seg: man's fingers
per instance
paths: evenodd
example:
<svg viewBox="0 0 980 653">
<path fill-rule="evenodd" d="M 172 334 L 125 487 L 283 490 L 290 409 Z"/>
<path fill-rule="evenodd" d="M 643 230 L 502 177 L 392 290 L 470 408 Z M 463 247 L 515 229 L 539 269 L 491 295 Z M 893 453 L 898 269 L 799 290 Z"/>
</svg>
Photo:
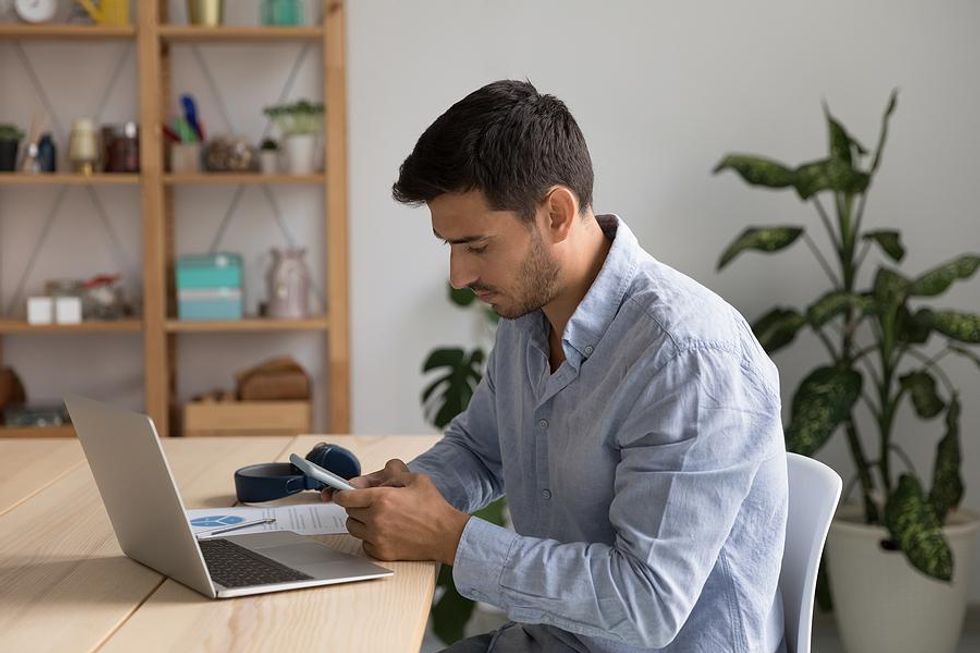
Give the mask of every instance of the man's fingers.
<svg viewBox="0 0 980 653">
<path fill-rule="evenodd" d="M 347 529 L 350 535 L 362 540 L 367 540 L 367 528 L 365 524 L 354 518 L 348 517 L 346 524 Z"/>
<path fill-rule="evenodd" d="M 368 508 L 373 502 L 374 492 L 374 488 L 364 488 L 366 489 L 344 490 L 335 490 L 332 498 L 334 503 L 344 508 Z"/>
</svg>

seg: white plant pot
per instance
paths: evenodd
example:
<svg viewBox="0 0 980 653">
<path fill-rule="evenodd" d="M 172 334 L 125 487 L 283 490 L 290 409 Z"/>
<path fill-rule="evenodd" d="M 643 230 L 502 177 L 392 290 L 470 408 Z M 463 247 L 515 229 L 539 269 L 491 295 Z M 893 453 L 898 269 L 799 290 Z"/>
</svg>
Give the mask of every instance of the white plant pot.
<svg viewBox="0 0 980 653">
<path fill-rule="evenodd" d="M 863 524 L 860 506 L 841 506 L 830 528 L 826 553 L 834 612 L 844 649 L 848 653 L 953 653 L 957 647 L 965 615 L 967 593 L 972 577 L 976 537 L 980 521 L 975 513 L 961 509 L 955 512 L 943 530 L 953 552 L 954 566 L 952 583 L 946 583 L 930 578 L 913 568 L 901 551 L 885 551 L 879 544 L 889 536 L 885 528 Z"/>
<path fill-rule="evenodd" d="M 288 169 L 291 174 L 312 174 L 315 170 L 317 147 L 317 134 L 298 134 L 285 137 L 285 145 Z"/>
<path fill-rule="evenodd" d="M 279 161 L 279 154 L 278 150 L 260 150 L 260 169 L 263 174 L 272 175 L 277 174 L 279 171 L 278 159 Z"/>
</svg>

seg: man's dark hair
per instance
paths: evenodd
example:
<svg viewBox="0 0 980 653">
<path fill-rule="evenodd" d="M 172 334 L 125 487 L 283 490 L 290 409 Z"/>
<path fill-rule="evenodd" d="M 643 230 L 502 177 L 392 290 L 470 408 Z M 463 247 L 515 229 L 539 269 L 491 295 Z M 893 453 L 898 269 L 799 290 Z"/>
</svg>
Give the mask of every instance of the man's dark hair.
<svg viewBox="0 0 980 653">
<path fill-rule="evenodd" d="M 593 174 L 591 159 L 583 136 L 576 122 L 564 103 L 554 96 L 541 93 L 528 81 L 502 80 L 486 85 L 457 102 L 426 129 L 400 168 L 399 177 L 393 187 L 393 198 L 399 202 L 418 206 L 445 193 L 481 190 L 491 209 L 515 211 L 526 221 L 532 221 L 536 207 L 553 185 L 564 185 L 576 194 L 583 210 L 592 204 Z"/>
</svg>

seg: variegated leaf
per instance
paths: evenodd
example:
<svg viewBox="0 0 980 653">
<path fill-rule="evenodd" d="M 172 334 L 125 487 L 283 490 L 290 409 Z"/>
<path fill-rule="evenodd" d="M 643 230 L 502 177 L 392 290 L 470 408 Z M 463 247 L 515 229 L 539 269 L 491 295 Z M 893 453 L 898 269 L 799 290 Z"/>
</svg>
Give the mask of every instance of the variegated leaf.
<svg viewBox="0 0 980 653">
<path fill-rule="evenodd" d="M 803 232 L 802 228 L 791 226 L 779 226 L 777 227 L 749 227 L 730 244 L 720 258 L 717 267 L 718 271 L 723 268 L 740 253 L 747 250 L 755 250 L 768 253 L 777 251 L 785 248 L 792 244 Z"/>
<path fill-rule="evenodd" d="M 936 391 L 936 380 L 927 370 L 918 370 L 904 375 L 899 379 L 901 387 L 909 392 L 916 412 L 921 418 L 931 418 L 936 416 L 945 408 L 945 404 Z"/>
<path fill-rule="evenodd" d="M 941 531 L 941 526 L 918 481 L 910 474 L 902 474 L 895 490 L 888 499 L 885 511 L 885 524 L 891 536 L 912 565 L 923 573 L 939 580 L 950 581 L 953 573 L 953 558 L 952 553 Z"/>
<path fill-rule="evenodd" d="M 849 134 L 841 123 L 832 116 L 826 103 L 823 106 L 828 125 L 829 145 L 829 153 L 831 158 L 843 161 L 849 165 L 852 165 L 852 149 L 855 154 L 862 155 L 866 154 L 867 150 L 854 138 Z"/>
<path fill-rule="evenodd" d="M 862 313 L 869 310 L 874 302 L 868 297 L 844 291 L 831 291 L 824 295 L 807 309 L 807 320 L 813 327 L 820 327 L 838 315 L 845 313 L 849 307 L 857 308 Z"/>
<path fill-rule="evenodd" d="M 928 499 L 941 524 L 950 510 L 958 506 L 964 495 L 964 485 L 961 473 L 961 453 L 959 437 L 959 422 L 960 408 L 958 397 L 954 394 L 950 401 L 946 416 L 946 434 L 938 443 L 933 476 L 933 484 Z"/>
<path fill-rule="evenodd" d="M 771 354 L 792 342 L 798 331 L 805 323 L 804 317 L 796 311 L 792 309 L 775 308 L 757 320 L 752 326 L 753 332 L 767 353 Z"/>
<path fill-rule="evenodd" d="M 889 230 L 878 230 L 865 233 L 862 237 L 863 240 L 875 242 L 892 260 L 899 262 L 904 257 L 905 251 L 901 241 L 901 237 L 899 231 Z"/>
<path fill-rule="evenodd" d="M 877 272 L 874 281 L 873 290 L 874 298 L 878 305 L 877 309 L 879 313 L 885 313 L 892 307 L 903 302 L 906 296 L 909 281 L 898 272 L 888 268 L 880 267 Z"/>
<path fill-rule="evenodd" d="M 955 340 L 975 344 L 980 343 L 980 314 L 971 314 L 952 311 L 935 311 L 928 309 L 921 309 L 916 315 L 916 320 L 926 324 L 931 328 Z"/>
<path fill-rule="evenodd" d="M 802 199 L 806 200 L 820 191 L 831 190 L 848 194 L 860 193 L 866 189 L 870 179 L 868 174 L 852 168 L 849 164 L 843 161 L 834 159 L 828 159 L 802 165 L 796 168 L 794 184 L 798 194 Z"/>
<path fill-rule="evenodd" d="M 859 373 L 851 369 L 823 367 L 815 370 L 802 381 L 793 398 L 790 424 L 785 429 L 786 444 L 787 450 L 805 455 L 811 455 L 821 448 L 840 424 L 849 418 L 853 405 L 860 395 L 863 379 Z"/>
<path fill-rule="evenodd" d="M 783 164 L 761 157 L 752 155 L 732 154 L 725 157 L 712 171 L 716 174 L 727 169 L 735 170 L 748 184 L 773 188 L 782 188 L 794 185 L 794 171 Z"/>
<path fill-rule="evenodd" d="M 957 279 L 967 279 L 973 275 L 980 266 L 980 256 L 971 254 L 963 255 L 925 273 L 913 281 L 909 287 L 908 291 L 911 296 L 935 296 L 941 294 Z"/>
</svg>

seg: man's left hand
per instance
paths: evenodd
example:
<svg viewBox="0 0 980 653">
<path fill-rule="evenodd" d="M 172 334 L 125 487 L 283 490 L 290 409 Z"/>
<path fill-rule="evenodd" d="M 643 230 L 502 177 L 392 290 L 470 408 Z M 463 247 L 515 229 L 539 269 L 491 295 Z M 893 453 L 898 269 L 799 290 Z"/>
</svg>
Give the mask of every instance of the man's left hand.
<svg viewBox="0 0 980 653">
<path fill-rule="evenodd" d="M 428 475 L 411 473 L 402 462 L 400 472 L 384 486 L 334 492 L 331 499 L 348 512 L 347 528 L 350 534 L 362 540 L 365 552 L 379 560 L 435 560 L 451 565 L 454 561 L 458 544 L 469 515 L 456 509 L 445 500 Z"/>
</svg>

